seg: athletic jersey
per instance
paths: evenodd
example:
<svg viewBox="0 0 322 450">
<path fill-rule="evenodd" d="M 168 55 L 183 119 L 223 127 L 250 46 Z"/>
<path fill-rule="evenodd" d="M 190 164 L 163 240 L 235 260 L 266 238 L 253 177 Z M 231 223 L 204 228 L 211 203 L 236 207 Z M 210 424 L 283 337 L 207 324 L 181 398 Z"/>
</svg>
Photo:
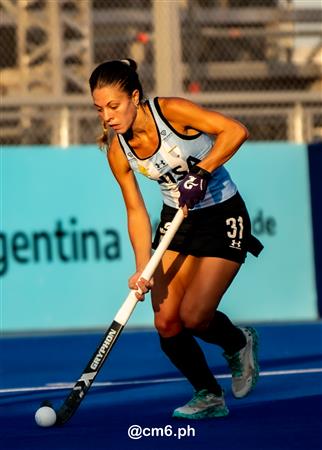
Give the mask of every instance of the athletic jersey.
<svg viewBox="0 0 322 450">
<path fill-rule="evenodd" d="M 163 115 L 158 102 L 158 98 L 147 100 L 147 102 L 155 122 L 159 138 L 159 144 L 153 155 L 145 159 L 139 158 L 125 139 L 123 135 L 118 134 L 119 141 L 133 171 L 138 172 L 159 183 L 165 204 L 171 207 L 179 208 L 178 200 L 179 196 L 178 184 L 185 176 L 191 167 L 201 161 L 209 152 L 213 145 L 214 139 L 204 133 L 200 132 L 193 136 L 182 135 L 175 130 Z M 216 170 L 212 172 L 204 199 L 196 205 L 194 209 L 204 208 L 225 201 L 234 195 L 237 191 L 236 185 L 232 181 L 228 172 L 223 166 L 219 166 Z"/>
</svg>

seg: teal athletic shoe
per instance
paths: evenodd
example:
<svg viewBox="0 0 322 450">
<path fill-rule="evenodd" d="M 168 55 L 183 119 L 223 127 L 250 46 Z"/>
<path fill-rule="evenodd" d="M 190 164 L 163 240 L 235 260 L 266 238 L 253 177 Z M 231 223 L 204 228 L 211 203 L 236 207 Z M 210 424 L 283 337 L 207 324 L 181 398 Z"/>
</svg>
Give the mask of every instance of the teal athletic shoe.
<svg viewBox="0 0 322 450">
<path fill-rule="evenodd" d="M 240 328 L 245 335 L 247 342 L 244 348 L 234 354 L 235 355 L 230 356 L 225 353 L 223 355 L 227 360 L 232 372 L 232 391 L 235 398 L 243 398 L 253 389 L 257 382 L 259 377 L 258 352 L 258 335 L 255 329 L 251 327 L 247 327 L 243 328 Z"/>
<path fill-rule="evenodd" d="M 221 396 L 217 396 L 206 389 L 196 392 L 191 400 L 185 405 L 174 410 L 172 417 L 178 418 L 189 419 L 204 419 L 218 417 L 223 417 L 228 415 L 229 411 L 225 404 L 224 395 L 223 391 Z"/>
</svg>

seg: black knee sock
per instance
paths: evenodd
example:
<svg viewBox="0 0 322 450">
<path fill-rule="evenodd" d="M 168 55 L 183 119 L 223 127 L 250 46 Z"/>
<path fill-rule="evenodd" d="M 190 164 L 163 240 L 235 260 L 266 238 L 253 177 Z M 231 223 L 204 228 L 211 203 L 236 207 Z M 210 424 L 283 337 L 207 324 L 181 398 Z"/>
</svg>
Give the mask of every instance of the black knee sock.
<svg viewBox="0 0 322 450">
<path fill-rule="evenodd" d="M 207 342 L 216 344 L 223 348 L 228 355 L 232 355 L 237 352 L 241 349 L 246 345 L 246 339 L 244 334 L 239 328 L 235 326 L 225 314 L 219 311 L 216 311 L 214 317 L 210 323 L 207 329 L 202 331 L 194 330 L 190 330 L 193 335 L 198 337 Z"/>
<path fill-rule="evenodd" d="M 187 330 L 183 330 L 176 336 L 164 338 L 165 337 L 160 336 L 160 344 L 162 349 L 171 361 L 189 381 L 196 391 L 207 389 L 217 395 L 221 395 L 222 390 L 210 370 L 207 363 L 204 355 L 199 345 L 193 337 Z"/>
</svg>

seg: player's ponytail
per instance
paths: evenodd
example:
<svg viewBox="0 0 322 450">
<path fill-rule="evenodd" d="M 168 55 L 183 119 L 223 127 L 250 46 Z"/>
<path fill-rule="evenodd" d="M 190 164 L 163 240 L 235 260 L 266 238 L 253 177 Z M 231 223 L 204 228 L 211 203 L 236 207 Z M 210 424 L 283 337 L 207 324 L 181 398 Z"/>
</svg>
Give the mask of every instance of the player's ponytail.
<svg viewBox="0 0 322 450">
<path fill-rule="evenodd" d="M 136 61 L 130 58 L 124 58 L 126 59 L 121 59 L 120 61 L 126 64 L 132 68 L 136 73 L 137 69 L 137 65 Z"/>
</svg>

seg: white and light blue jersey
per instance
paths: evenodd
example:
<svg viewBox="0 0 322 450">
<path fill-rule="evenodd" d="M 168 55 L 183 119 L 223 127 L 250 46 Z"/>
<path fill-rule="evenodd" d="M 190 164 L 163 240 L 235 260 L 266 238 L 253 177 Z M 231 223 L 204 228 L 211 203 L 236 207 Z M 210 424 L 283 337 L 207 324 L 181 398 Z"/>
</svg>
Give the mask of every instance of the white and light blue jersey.
<svg viewBox="0 0 322 450">
<path fill-rule="evenodd" d="M 214 139 L 206 134 L 201 132 L 193 136 L 182 135 L 176 131 L 162 114 L 157 98 L 148 100 L 148 104 L 158 132 L 159 140 L 159 144 L 153 155 L 144 159 L 138 157 L 135 152 L 127 142 L 122 134 L 118 135 L 120 143 L 133 171 L 138 172 L 159 183 L 165 204 L 178 209 L 179 205 L 178 201 L 179 197 L 178 183 L 185 177 L 191 167 L 201 161 L 209 152 L 213 145 Z M 231 197 L 237 192 L 237 188 L 224 166 L 220 166 L 216 170 L 212 172 L 204 199 L 196 205 L 194 209 L 202 208 L 223 202 Z"/>
</svg>

